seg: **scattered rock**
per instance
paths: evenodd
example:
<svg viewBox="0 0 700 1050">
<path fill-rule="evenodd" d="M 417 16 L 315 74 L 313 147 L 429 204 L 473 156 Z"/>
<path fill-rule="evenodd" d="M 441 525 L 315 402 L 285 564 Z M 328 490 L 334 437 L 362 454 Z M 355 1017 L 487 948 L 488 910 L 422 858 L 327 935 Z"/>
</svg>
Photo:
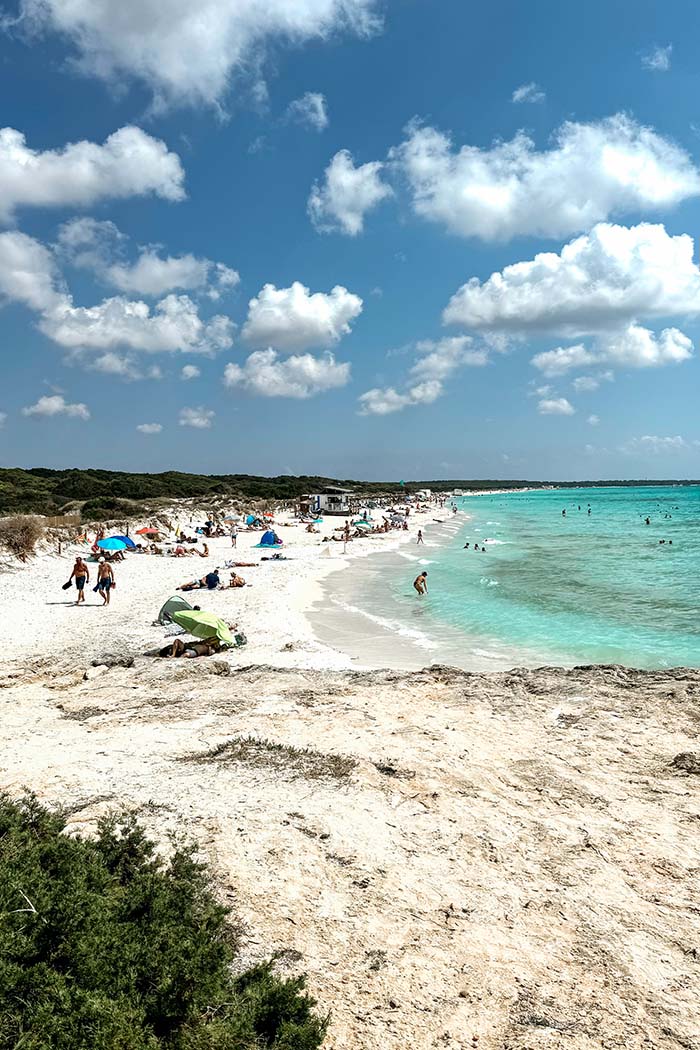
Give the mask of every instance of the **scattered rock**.
<svg viewBox="0 0 700 1050">
<path fill-rule="evenodd" d="M 222 676 L 228 676 L 231 672 L 231 667 L 225 660 L 212 660 L 207 665 L 207 669 L 210 674 Z"/>
<path fill-rule="evenodd" d="M 93 667 L 101 666 L 108 667 L 121 667 L 130 668 L 134 666 L 134 657 L 129 655 L 112 654 L 107 653 L 95 658 L 91 661 Z"/>
<path fill-rule="evenodd" d="M 676 755 L 673 759 L 671 765 L 675 768 L 691 774 L 700 774 L 700 753 L 684 752 Z"/>
<path fill-rule="evenodd" d="M 88 681 L 92 680 L 100 676 L 110 668 L 105 664 L 94 664 L 86 670 L 83 676 L 83 680 Z"/>
</svg>

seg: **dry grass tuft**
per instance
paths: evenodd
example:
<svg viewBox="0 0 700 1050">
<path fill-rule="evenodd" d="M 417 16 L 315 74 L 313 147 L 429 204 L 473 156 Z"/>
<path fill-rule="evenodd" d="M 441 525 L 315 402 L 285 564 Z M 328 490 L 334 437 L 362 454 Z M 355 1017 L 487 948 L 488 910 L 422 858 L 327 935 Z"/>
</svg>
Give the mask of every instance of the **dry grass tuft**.
<svg viewBox="0 0 700 1050">
<path fill-rule="evenodd" d="M 236 738 L 223 742 L 207 752 L 185 756 L 184 761 L 203 762 L 215 762 L 230 765 L 239 764 L 254 768 L 266 769 L 295 778 L 314 780 L 328 779 L 341 780 L 348 777 L 357 764 L 355 759 L 345 755 L 324 753 L 308 748 L 302 749 L 261 738 L 248 736 Z"/>
</svg>

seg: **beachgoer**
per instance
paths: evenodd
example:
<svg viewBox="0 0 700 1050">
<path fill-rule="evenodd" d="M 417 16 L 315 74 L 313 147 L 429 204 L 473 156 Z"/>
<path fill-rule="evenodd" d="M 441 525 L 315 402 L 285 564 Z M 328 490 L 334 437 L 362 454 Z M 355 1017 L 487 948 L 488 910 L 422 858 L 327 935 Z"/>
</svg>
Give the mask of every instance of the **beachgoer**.
<svg viewBox="0 0 700 1050">
<path fill-rule="evenodd" d="M 231 546 L 236 549 L 237 546 L 237 530 L 235 526 L 231 530 Z"/>
<path fill-rule="evenodd" d="M 235 573 L 233 571 L 230 575 L 230 579 L 229 588 L 237 588 L 242 587 L 246 585 L 246 580 Z"/>
<path fill-rule="evenodd" d="M 562 511 L 562 516 L 566 517 L 566 511 L 564 508 Z"/>
<path fill-rule="evenodd" d="M 103 606 L 109 605 L 111 589 L 115 582 L 113 570 L 110 564 L 101 557 L 99 560 L 97 588 L 103 599 Z"/>
<path fill-rule="evenodd" d="M 420 596 L 428 593 L 427 582 L 427 571 L 424 571 L 418 575 L 413 584 L 414 588 Z"/>
<path fill-rule="evenodd" d="M 81 556 L 77 556 L 71 575 L 70 580 L 75 580 L 75 584 L 78 594 L 76 605 L 83 604 L 85 600 L 84 589 L 85 585 L 90 579 L 88 566 L 83 560 Z"/>
<path fill-rule="evenodd" d="M 422 544 L 424 543 L 422 531 L 423 530 L 419 529 L 417 535 L 417 544 Z"/>
<path fill-rule="evenodd" d="M 649 526 L 651 524 L 650 519 L 649 517 L 646 517 L 645 521 L 645 525 Z"/>
<path fill-rule="evenodd" d="M 466 542 L 463 549 L 468 550 L 470 546 L 470 543 L 468 542 Z"/>
<path fill-rule="evenodd" d="M 217 568 L 211 572 L 207 573 L 201 582 L 205 585 L 207 589 L 212 590 L 218 588 L 220 585 L 220 579 Z"/>
</svg>

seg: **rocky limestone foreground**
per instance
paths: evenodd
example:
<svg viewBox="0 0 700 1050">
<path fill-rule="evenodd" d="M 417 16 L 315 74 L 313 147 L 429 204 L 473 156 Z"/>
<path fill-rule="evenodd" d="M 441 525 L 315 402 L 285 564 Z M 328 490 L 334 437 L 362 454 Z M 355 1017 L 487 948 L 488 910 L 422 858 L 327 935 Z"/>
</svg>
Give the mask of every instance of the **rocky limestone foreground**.
<svg viewBox="0 0 700 1050">
<path fill-rule="evenodd" d="M 168 662 L 139 657 L 133 666 L 94 667 L 40 660 L 5 668 L 0 681 L 3 732 L 0 778 L 2 788 L 15 796 L 25 786 L 72 813 L 71 828 L 89 831 L 99 814 L 128 806 L 166 847 L 171 830 L 195 838 L 215 871 L 221 894 L 245 923 L 247 962 L 280 951 L 280 966 L 308 972 L 312 991 L 332 1014 L 331 1050 L 626 1048 L 700 1050 L 700 671 L 641 672 L 614 667 L 520 670 L 486 677 L 437 666 L 415 674 L 392 672 L 328 672 L 233 666 L 218 660 Z"/>
</svg>

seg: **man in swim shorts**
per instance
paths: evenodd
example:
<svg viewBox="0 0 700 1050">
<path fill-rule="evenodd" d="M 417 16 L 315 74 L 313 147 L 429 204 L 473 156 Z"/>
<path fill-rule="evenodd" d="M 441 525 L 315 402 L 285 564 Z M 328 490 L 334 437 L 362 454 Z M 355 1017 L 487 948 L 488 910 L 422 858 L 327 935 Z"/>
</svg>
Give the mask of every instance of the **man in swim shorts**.
<svg viewBox="0 0 700 1050">
<path fill-rule="evenodd" d="M 102 556 L 99 560 L 97 588 L 103 599 L 103 606 L 109 605 L 111 589 L 115 582 L 113 570 L 110 564 L 106 562 Z"/>
<path fill-rule="evenodd" d="M 77 556 L 70 579 L 75 581 L 75 584 L 78 594 L 76 605 L 78 605 L 85 602 L 84 589 L 85 585 L 90 579 L 88 566 L 84 561 L 81 556 Z"/>
</svg>

